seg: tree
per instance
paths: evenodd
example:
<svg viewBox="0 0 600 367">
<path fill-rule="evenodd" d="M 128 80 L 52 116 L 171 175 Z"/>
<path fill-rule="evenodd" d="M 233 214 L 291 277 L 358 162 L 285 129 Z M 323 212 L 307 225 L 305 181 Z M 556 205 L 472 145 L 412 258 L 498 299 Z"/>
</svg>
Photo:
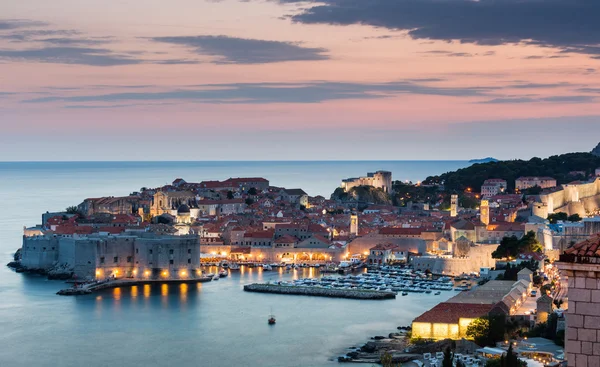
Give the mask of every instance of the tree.
<svg viewBox="0 0 600 367">
<path fill-rule="evenodd" d="M 70 206 L 65 209 L 65 211 L 66 213 L 71 214 L 78 214 L 79 212 L 78 207 L 76 206 Z"/>
<path fill-rule="evenodd" d="M 569 217 L 567 214 L 568 213 L 561 212 L 557 212 L 559 213 L 553 213 L 548 215 L 547 219 L 549 220 L 551 224 L 555 224 L 559 221 L 567 221 Z"/>
<path fill-rule="evenodd" d="M 536 185 L 535 186 L 525 190 L 526 195 L 539 195 L 543 190 L 540 186 Z"/>
<path fill-rule="evenodd" d="M 466 334 L 468 338 L 472 338 L 477 345 L 483 346 L 487 345 L 489 341 L 489 337 L 490 325 L 488 318 L 477 318 L 471 322 L 467 328 Z"/>
<path fill-rule="evenodd" d="M 257 189 L 253 187 L 252 187 L 248 190 L 248 194 L 253 196 L 257 195 Z"/>
<path fill-rule="evenodd" d="M 227 192 L 227 199 L 229 199 L 230 200 L 234 198 L 234 195 L 232 191 L 231 190 Z"/>
<path fill-rule="evenodd" d="M 388 352 L 384 352 L 381 356 L 380 359 L 380 363 L 381 363 L 383 367 L 400 367 L 400 365 L 393 362 L 393 358 L 392 354 Z"/>
<path fill-rule="evenodd" d="M 254 202 L 255 201 L 251 198 L 247 198 L 245 201 L 246 205 L 248 205 L 248 206 L 253 204 Z"/>
<path fill-rule="evenodd" d="M 504 237 L 501 242 L 499 247 L 492 253 L 492 258 L 507 258 L 511 257 L 516 258 L 518 254 L 526 252 L 542 252 L 541 244 L 537 241 L 535 232 L 529 231 L 519 240 L 516 236 Z"/>
<path fill-rule="evenodd" d="M 580 222 L 582 219 L 580 215 L 576 213 L 572 215 L 570 215 L 567 219 L 568 221 L 573 222 Z"/>
<path fill-rule="evenodd" d="M 453 367 L 453 354 L 450 348 L 451 347 L 447 347 L 444 352 L 444 356 L 442 362 L 442 367 Z"/>
</svg>

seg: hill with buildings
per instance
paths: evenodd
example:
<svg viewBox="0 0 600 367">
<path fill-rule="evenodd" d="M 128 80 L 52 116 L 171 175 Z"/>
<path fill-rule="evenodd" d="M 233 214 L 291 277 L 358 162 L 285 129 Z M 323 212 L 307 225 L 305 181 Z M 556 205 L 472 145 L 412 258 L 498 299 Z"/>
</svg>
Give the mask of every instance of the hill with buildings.
<svg viewBox="0 0 600 367">
<path fill-rule="evenodd" d="M 509 191 L 515 190 L 515 179 L 524 176 L 548 176 L 557 180 L 557 184 L 562 184 L 586 178 L 594 174 L 596 169 L 600 167 L 600 157 L 591 153 L 568 153 L 543 159 L 535 157 L 529 160 L 515 160 L 492 162 L 474 165 L 452 172 L 445 173 L 441 175 L 428 177 L 422 184 L 429 185 L 444 185 L 446 190 L 464 191 L 471 187 L 475 192 L 481 187 L 485 180 L 501 177 L 507 181 Z"/>
</svg>

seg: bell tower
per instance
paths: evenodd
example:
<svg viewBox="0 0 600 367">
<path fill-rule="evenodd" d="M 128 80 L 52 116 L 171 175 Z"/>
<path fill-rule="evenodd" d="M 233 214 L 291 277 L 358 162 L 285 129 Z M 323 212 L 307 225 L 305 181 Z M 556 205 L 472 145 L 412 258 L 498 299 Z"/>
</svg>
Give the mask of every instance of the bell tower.
<svg viewBox="0 0 600 367">
<path fill-rule="evenodd" d="M 358 215 L 354 212 L 353 212 L 350 217 L 350 235 L 357 236 L 358 236 Z"/>
<path fill-rule="evenodd" d="M 488 224 L 489 226 L 490 218 L 490 212 L 489 201 L 487 200 L 481 200 L 480 207 L 480 218 L 481 222 L 487 226 Z"/>
<path fill-rule="evenodd" d="M 458 195 L 454 194 L 451 195 L 450 208 L 450 216 L 452 217 L 456 217 L 458 212 Z"/>
</svg>

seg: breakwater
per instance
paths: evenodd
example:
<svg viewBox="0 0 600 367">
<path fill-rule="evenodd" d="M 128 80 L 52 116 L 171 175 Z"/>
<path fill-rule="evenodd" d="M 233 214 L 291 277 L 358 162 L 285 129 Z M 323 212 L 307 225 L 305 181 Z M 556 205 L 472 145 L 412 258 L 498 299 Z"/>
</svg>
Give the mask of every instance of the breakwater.
<svg viewBox="0 0 600 367">
<path fill-rule="evenodd" d="M 375 300 L 392 299 L 396 298 L 396 293 L 388 291 L 349 289 L 341 289 L 314 287 L 292 286 L 288 286 L 273 284 L 250 284 L 244 286 L 244 291 L 253 292 L 282 294 L 297 295 L 314 296 L 338 298 L 343 298 L 369 300 Z"/>
<path fill-rule="evenodd" d="M 102 281 L 91 283 L 86 283 L 61 290 L 56 293 L 59 295 L 83 295 L 92 293 L 99 290 L 120 287 L 125 287 L 148 284 L 187 284 L 208 282 L 212 281 L 212 277 L 199 277 L 201 278 L 183 279 L 121 279 Z"/>
</svg>

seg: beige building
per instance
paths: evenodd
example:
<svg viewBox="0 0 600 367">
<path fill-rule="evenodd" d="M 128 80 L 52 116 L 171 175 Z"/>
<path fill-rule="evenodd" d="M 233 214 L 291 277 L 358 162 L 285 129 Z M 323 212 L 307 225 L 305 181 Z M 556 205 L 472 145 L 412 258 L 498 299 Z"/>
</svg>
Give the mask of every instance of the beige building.
<svg viewBox="0 0 600 367">
<path fill-rule="evenodd" d="M 381 189 L 385 192 L 392 192 L 392 173 L 388 171 L 378 171 L 374 173 L 368 173 L 366 177 L 350 178 L 342 180 L 341 186 L 344 190 L 346 192 L 352 188 L 358 186 L 370 186 Z"/>
<path fill-rule="evenodd" d="M 556 187 L 557 183 L 556 179 L 549 177 L 518 177 L 515 182 L 515 188 L 518 190 L 525 190 L 537 186 L 541 188 L 549 188 Z"/>
</svg>

